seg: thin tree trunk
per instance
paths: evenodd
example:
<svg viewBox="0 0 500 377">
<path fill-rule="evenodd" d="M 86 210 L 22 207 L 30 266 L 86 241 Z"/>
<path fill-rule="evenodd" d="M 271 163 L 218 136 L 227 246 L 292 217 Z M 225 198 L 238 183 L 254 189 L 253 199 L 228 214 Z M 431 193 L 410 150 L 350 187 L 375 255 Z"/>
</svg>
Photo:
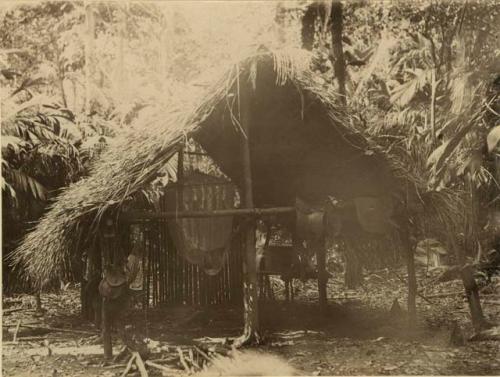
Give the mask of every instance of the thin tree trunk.
<svg viewBox="0 0 500 377">
<path fill-rule="evenodd" d="M 436 141 L 436 134 L 435 115 L 435 111 L 436 91 L 437 87 L 436 76 L 436 68 L 432 68 L 431 85 L 431 96 L 430 115 L 431 129 L 432 137 L 432 141 L 435 145 Z"/>
<path fill-rule="evenodd" d="M 399 233 L 402 246 L 406 255 L 408 282 L 408 297 L 407 301 L 408 317 L 408 323 L 410 328 L 414 328 L 416 324 L 417 316 L 416 304 L 417 286 L 417 282 L 414 258 L 414 252 L 416 245 L 411 241 L 410 234 L 410 224 L 408 210 L 408 192 L 405 205 L 401 214 L 400 221 L 401 226 Z"/>
<path fill-rule="evenodd" d="M 331 20 L 332 50 L 332 64 L 334 68 L 334 73 L 337 80 L 342 103 L 346 105 L 346 68 L 344 55 L 342 42 L 343 16 L 342 5 L 340 1 L 333 1 L 332 3 L 330 16 Z"/>
<path fill-rule="evenodd" d="M 173 49 L 172 45 L 173 31 L 174 13 L 171 8 L 172 4 L 165 3 L 165 8 L 163 12 L 162 22 L 161 20 L 162 27 L 160 39 L 160 45 L 158 49 L 159 52 L 160 62 L 158 69 L 159 69 L 160 79 L 161 83 L 164 83 L 167 77 L 170 70 L 170 59 L 172 55 L 172 51 Z M 165 90 L 168 94 L 172 94 L 170 85 L 163 85 L 161 89 Z"/>
<path fill-rule="evenodd" d="M 257 289 L 258 283 L 256 263 L 255 230 L 256 232 L 254 219 L 244 221 L 243 231 L 244 237 L 244 246 L 245 254 L 243 260 L 244 286 L 243 285 L 244 303 L 244 334 L 234 342 L 237 347 L 253 343 L 260 343 L 259 322 L 258 294 Z M 251 169 L 250 140 L 251 109 L 249 93 L 245 93 L 245 89 L 239 91 L 241 102 L 241 122 L 242 128 L 245 134 L 241 134 L 242 140 L 241 146 L 244 182 L 243 193 L 243 204 L 245 208 L 254 208 Z"/>
<path fill-rule="evenodd" d="M 405 226 L 403 237 L 404 247 L 406 251 L 407 266 L 408 282 L 408 300 L 407 304 L 409 325 L 412 329 L 416 326 L 417 314 L 416 305 L 417 285 L 417 281 L 415 268 L 414 253 L 414 246 L 411 241 L 409 235 L 408 222 Z"/>
<path fill-rule="evenodd" d="M 486 321 L 484 317 L 480 301 L 479 290 L 475 281 L 473 267 L 464 265 L 466 264 L 465 252 L 461 250 L 460 257 L 460 262 L 464 267 L 461 272 L 462 281 L 464 286 L 471 314 L 473 325 L 476 330 L 480 330 L 486 325 Z M 468 247 L 475 248 L 479 245 L 477 224 L 478 218 L 478 212 L 477 208 L 478 204 L 476 188 L 472 176 L 469 175 L 468 181 L 470 196 L 470 200 L 471 214 L 470 218 L 469 229 L 465 232 L 467 239 L 465 243 Z M 475 249 L 471 251 L 475 254 Z"/>
<path fill-rule="evenodd" d="M 91 99 L 92 94 L 91 85 L 91 77 L 92 69 L 91 65 L 93 61 L 92 57 L 94 48 L 94 41 L 95 23 L 93 11 L 91 6 L 91 2 L 87 2 L 89 3 L 85 3 L 86 25 L 87 27 L 85 39 L 85 106 L 84 110 L 87 117 L 90 113 Z"/>
<path fill-rule="evenodd" d="M 62 72 L 59 76 L 59 84 L 64 107 L 67 108 L 68 108 L 67 96 L 66 95 L 64 87 L 64 72 Z"/>
<path fill-rule="evenodd" d="M 128 1 L 124 4 L 120 5 L 120 9 L 119 14 L 120 14 L 119 35 L 118 65 L 118 83 L 120 90 L 119 92 L 122 97 L 122 101 L 126 101 L 128 93 L 128 89 L 126 84 L 125 69 L 124 63 L 125 59 L 125 49 L 126 35 L 127 21 Z M 123 126 L 125 116 L 125 112 L 120 115 L 120 125 Z"/>
<path fill-rule="evenodd" d="M 480 301 L 478 288 L 473 275 L 473 269 L 466 265 L 466 260 L 465 251 L 458 246 L 450 229 L 447 229 L 449 240 L 456 255 L 460 266 L 462 266 L 461 274 L 462 282 L 464 287 L 470 310 L 472 323 L 475 329 L 479 330 L 483 328 L 488 324 L 484 317 L 481 306 Z"/>
</svg>

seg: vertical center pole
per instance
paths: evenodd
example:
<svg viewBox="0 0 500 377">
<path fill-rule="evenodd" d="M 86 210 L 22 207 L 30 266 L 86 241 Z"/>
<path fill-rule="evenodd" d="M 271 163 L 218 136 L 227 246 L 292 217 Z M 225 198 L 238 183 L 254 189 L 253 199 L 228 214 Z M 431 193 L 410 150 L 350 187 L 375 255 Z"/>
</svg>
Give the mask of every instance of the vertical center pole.
<svg viewBox="0 0 500 377">
<path fill-rule="evenodd" d="M 242 336 L 235 341 L 235 346 L 240 346 L 260 342 L 257 286 L 258 282 L 256 264 L 255 231 L 255 222 L 253 218 L 244 219 L 243 229 L 244 245 L 243 269 L 244 277 L 243 295 L 244 293 L 244 332 Z M 250 140 L 251 109 L 250 94 L 240 89 L 241 109 L 241 124 L 243 133 L 241 135 L 242 166 L 243 172 L 243 208 L 254 208 L 252 184 L 251 163 Z"/>
</svg>

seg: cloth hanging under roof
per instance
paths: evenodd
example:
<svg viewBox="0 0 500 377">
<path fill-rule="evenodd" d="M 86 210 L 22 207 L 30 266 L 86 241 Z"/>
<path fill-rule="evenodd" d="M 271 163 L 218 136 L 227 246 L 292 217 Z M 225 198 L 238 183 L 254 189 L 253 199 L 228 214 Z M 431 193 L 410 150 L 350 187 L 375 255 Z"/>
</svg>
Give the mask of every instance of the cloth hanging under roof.
<svg viewBox="0 0 500 377">
<path fill-rule="evenodd" d="M 209 275 L 216 275 L 222 269 L 227 258 L 230 247 L 233 224 L 233 216 L 225 216 L 223 217 L 191 218 L 179 218 L 168 221 L 168 228 L 179 253 L 188 261 L 199 266 Z M 182 203 L 179 199 L 180 194 L 177 187 L 172 187 L 166 191 L 166 202 L 169 210 L 186 211 L 201 211 L 227 209 L 234 208 L 236 192 L 234 186 L 225 180 L 197 172 L 185 176 L 182 188 Z"/>
</svg>

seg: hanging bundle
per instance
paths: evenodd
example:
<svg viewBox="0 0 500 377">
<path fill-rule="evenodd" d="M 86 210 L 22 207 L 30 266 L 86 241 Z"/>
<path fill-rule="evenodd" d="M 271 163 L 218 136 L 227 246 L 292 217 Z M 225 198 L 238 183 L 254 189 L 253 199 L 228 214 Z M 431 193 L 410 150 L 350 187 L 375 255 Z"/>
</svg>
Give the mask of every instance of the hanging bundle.
<svg viewBox="0 0 500 377">
<path fill-rule="evenodd" d="M 223 267 L 229 251 L 233 224 L 233 216 L 226 216 L 222 217 L 190 218 L 180 218 L 169 220 L 168 227 L 179 253 L 188 261 L 199 266 L 209 275 L 216 275 Z M 174 208 L 178 211 L 208 211 L 234 208 L 235 196 L 235 187 L 224 180 L 198 172 L 194 172 L 185 177 L 181 192 L 178 186 L 166 191 L 166 200 L 168 208 Z"/>
</svg>

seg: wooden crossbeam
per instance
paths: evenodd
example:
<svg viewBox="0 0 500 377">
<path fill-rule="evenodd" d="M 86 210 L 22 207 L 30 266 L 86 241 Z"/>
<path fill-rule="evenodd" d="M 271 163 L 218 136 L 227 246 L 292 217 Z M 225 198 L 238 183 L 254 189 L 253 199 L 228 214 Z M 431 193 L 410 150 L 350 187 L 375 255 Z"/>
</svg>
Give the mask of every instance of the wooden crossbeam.
<svg viewBox="0 0 500 377">
<path fill-rule="evenodd" d="M 188 218 L 206 218 L 213 217 L 236 216 L 255 216 L 277 214 L 292 213 L 296 211 L 295 207 L 275 207 L 271 208 L 252 208 L 232 209 L 218 210 L 196 211 L 180 211 L 154 212 L 134 210 L 124 211 L 121 214 L 121 219 L 127 222 L 137 221 L 151 219 L 165 219 Z"/>
</svg>

